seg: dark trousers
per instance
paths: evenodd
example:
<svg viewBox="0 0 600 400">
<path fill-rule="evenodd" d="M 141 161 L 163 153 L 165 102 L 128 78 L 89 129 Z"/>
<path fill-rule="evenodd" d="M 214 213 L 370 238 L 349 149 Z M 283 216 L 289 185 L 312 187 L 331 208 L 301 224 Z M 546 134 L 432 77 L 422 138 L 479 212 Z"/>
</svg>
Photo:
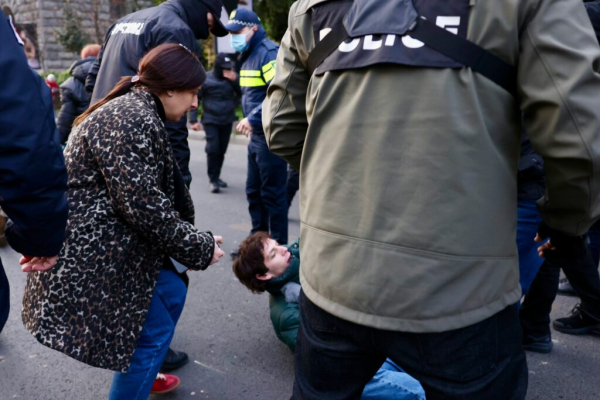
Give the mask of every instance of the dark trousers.
<svg viewBox="0 0 600 400">
<path fill-rule="evenodd" d="M 269 151 L 264 135 L 252 135 L 248 148 L 248 164 L 246 192 L 252 224 L 252 233 L 263 231 L 269 232 L 272 238 L 282 244 L 288 243 L 288 208 L 286 195 L 287 163 L 282 159 Z"/>
<path fill-rule="evenodd" d="M 292 399 L 359 399 L 366 383 L 370 380 L 387 356 L 423 385 L 428 400 L 443 399 L 492 399 L 505 400 L 525 398 L 527 388 L 528 374 L 525 354 L 521 346 L 522 342 L 516 304 L 479 323 L 460 329 L 437 333 L 409 333 L 380 330 L 352 323 L 335 317 L 316 306 L 302 292 L 300 300 L 301 323 L 295 351 L 295 379 Z"/>
<path fill-rule="evenodd" d="M 521 305 L 519 316 L 524 334 L 536 338 L 542 337 L 550 334 L 550 314 L 557 292 L 561 267 L 570 283 L 581 299 L 581 309 L 588 315 L 600 321 L 600 279 L 598 271 L 598 262 L 597 253 L 594 257 L 589 251 L 588 256 L 580 260 L 572 260 L 562 265 L 558 265 L 548 260 L 544 261 Z"/>
<path fill-rule="evenodd" d="M 219 181 L 222 168 L 229 142 L 232 130 L 232 123 L 226 124 L 203 124 L 206 136 L 206 144 L 205 149 L 207 156 L 207 171 L 210 182 L 215 183 Z"/>
<path fill-rule="evenodd" d="M 287 185 L 287 197 L 288 207 L 290 207 L 293 201 L 294 196 L 299 189 L 299 172 L 292 168 L 288 166 Z"/>
<path fill-rule="evenodd" d="M 5 272 L 2 264 L 0 261 L 0 332 L 1 332 L 8 318 L 10 307 L 10 296 L 9 283 Z"/>
</svg>

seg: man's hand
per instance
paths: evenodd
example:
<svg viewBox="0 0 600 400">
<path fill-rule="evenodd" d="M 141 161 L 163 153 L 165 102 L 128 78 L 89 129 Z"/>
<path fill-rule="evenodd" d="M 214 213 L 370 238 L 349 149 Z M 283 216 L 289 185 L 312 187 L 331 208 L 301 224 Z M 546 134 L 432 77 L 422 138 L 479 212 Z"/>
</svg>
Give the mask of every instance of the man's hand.
<svg viewBox="0 0 600 400">
<path fill-rule="evenodd" d="M 213 256 L 210 265 L 217 263 L 220 259 L 220 258 L 224 256 L 224 252 L 221 250 L 220 246 L 223 242 L 223 240 L 222 236 L 214 236 L 215 243 Z"/>
<path fill-rule="evenodd" d="M 237 75 L 234 71 L 230 70 L 224 70 L 223 73 L 223 77 L 233 82 L 235 82 L 237 79 Z"/>
<path fill-rule="evenodd" d="M 31 272 L 42 271 L 46 271 L 52 268 L 57 262 L 58 256 L 46 257 L 34 257 L 23 255 L 19 262 L 21 266 L 22 271 L 27 273 Z"/>
<path fill-rule="evenodd" d="M 244 118 L 243 120 L 239 122 L 236 128 L 236 130 L 247 137 L 250 137 L 252 133 L 252 127 L 248 120 L 248 118 Z"/>
<path fill-rule="evenodd" d="M 551 228 L 543 222 L 539 226 L 537 234 L 534 240 L 539 243 L 543 242 L 547 240 L 544 244 L 538 247 L 538 253 L 540 257 L 548 259 L 558 264 L 585 260 L 590 257 L 585 240 L 584 236 L 571 236 L 557 230 Z"/>
<path fill-rule="evenodd" d="M 190 124 L 190 128 L 195 131 L 200 131 L 201 129 L 200 124 L 199 122 L 195 122 Z"/>
</svg>

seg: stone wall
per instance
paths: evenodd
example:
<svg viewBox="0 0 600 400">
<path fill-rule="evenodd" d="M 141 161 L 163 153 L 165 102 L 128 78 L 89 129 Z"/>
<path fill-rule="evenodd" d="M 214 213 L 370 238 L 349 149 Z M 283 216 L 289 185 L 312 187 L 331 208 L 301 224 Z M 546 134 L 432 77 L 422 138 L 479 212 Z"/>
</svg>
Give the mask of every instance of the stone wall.
<svg viewBox="0 0 600 400">
<path fill-rule="evenodd" d="M 80 23 L 81 30 L 85 32 L 89 38 L 90 43 L 97 43 L 102 44 L 107 29 L 114 21 L 122 16 L 135 10 L 152 6 L 153 0 L 12 0 L 0 0 L 3 5 L 8 5 L 12 11 L 17 24 L 34 25 L 37 35 L 33 39 L 37 47 L 40 61 L 44 71 L 60 71 L 69 67 L 73 61 L 79 58 L 78 54 L 68 52 L 58 43 L 55 32 L 62 29 L 64 22 L 64 6 L 70 6 Z"/>
</svg>

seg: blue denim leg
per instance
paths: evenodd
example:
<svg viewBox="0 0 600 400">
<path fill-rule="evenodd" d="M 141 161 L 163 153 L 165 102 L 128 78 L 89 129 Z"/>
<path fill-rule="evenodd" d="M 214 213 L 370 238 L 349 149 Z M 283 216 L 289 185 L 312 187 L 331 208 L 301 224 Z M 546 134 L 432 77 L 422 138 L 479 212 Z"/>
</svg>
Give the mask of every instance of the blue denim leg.
<svg viewBox="0 0 600 400">
<path fill-rule="evenodd" d="M 541 245 L 534 241 L 539 225 L 542 220 L 537 208 L 535 200 L 519 200 L 518 205 L 517 245 L 519 256 L 520 280 L 523 296 L 527 293 L 544 260 L 538 256 L 537 248 Z"/>
<path fill-rule="evenodd" d="M 588 232 L 589 242 L 590 242 L 589 246 L 593 257 L 594 265 L 598 266 L 600 262 L 600 220 L 592 226 Z"/>
<path fill-rule="evenodd" d="M 115 372 L 108 400 L 146 400 L 150 394 L 151 389 L 168 349 L 173 336 L 175 327 L 183 309 L 187 290 L 184 283 L 172 270 L 162 270 L 159 276 L 150 305 L 147 316 L 127 373 Z"/>
<path fill-rule="evenodd" d="M 396 364 L 391 359 L 387 359 L 371 380 L 366 385 L 361 398 L 363 400 L 425 400 L 425 393 L 419 382 L 406 373 Z"/>
</svg>

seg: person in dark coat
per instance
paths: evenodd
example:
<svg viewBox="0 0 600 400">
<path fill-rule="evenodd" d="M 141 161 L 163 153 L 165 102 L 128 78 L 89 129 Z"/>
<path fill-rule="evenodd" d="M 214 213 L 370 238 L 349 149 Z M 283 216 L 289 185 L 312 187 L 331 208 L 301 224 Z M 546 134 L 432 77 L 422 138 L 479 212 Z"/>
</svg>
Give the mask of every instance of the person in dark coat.
<svg viewBox="0 0 600 400">
<path fill-rule="evenodd" d="M 218 245 L 223 238 L 195 229 L 193 203 L 173 157 L 164 120 L 176 121 L 192 107 L 197 107 L 197 93 L 206 76 L 199 59 L 178 44 L 164 44 L 153 49 L 141 60 L 138 75 L 123 78 L 104 100 L 97 103 L 75 121 L 75 127 L 65 149 L 66 164 L 69 175 L 68 195 L 71 206 L 66 240 L 56 267 L 46 274 L 31 277 L 26 284 L 22 316 L 25 327 L 43 344 L 89 365 L 116 371 L 109 399 L 114 400 L 146 399 L 151 392 L 164 393 L 179 385 L 179 378 L 170 375 L 155 382 L 185 302 L 186 285 L 173 269 L 173 262 L 194 270 L 204 270 L 224 255 Z"/>
<path fill-rule="evenodd" d="M 72 76 L 60 85 L 61 103 L 61 108 L 57 118 L 57 124 L 60 136 L 61 144 L 65 144 L 68 138 L 74 120 L 85 111 L 89 106 L 90 100 L 85 88 L 85 81 L 89 71 L 97 56 L 100 50 L 101 46 L 96 44 L 91 44 L 84 47 L 81 52 L 81 59 L 74 62 L 70 68 L 69 72 Z"/>
<path fill-rule="evenodd" d="M 6 235 L 8 242 L 14 250 L 22 254 L 22 270 L 26 272 L 46 270 L 54 265 L 64 239 L 68 210 L 67 200 L 65 195 L 67 175 L 55 125 L 50 91 L 42 78 L 29 67 L 23 49 L 23 44 L 9 20 L 2 16 L 0 20 L 0 42 L 2 46 L 0 53 L 0 75 L 4 78 L 0 95 L 0 126 L 2 130 L 0 137 L 0 206 L 10 219 L 6 227 Z M 8 317 L 10 306 L 9 302 L 10 294 L 8 280 L 0 261 L 0 331 L 2 331 Z"/>
<path fill-rule="evenodd" d="M 221 188 L 227 187 L 227 183 L 220 179 L 221 171 L 232 130 L 232 123 L 237 119 L 235 112 L 241 93 L 238 76 L 234 71 L 232 60 L 225 54 L 221 53 L 216 56 L 213 71 L 208 73 L 207 79 L 198 95 L 199 101 L 202 105 L 203 112 L 201 121 L 206 135 L 207 171 L 210 183 L 210 189 L 212 193 L 218 193 Z M 192 129 L 199 129 L 197 118 L 198 110 L 192 110 L 189 115 Z"/>
<path fill-rule="evenodd" d="M 262 120 L 262 107 L 270 84 L 275 77 L 275 65 L 279 46 L 266 37 L 266 33 L 257 14 L 247 9 L 239 8 L 231 13 L 226 28 L 232 33 L 231 40 L 232 46 L 236 52 L 240 53 L 239 60 L 241 66 L 240 73 L 240 84 L 242 91 L 242 107 L 245 118 L 240 121 L 236 128 L 240 133 L 250 137 L 248 148 L 248 162 L 246 186 L 246 194 L 252 226 L 251 233 L 262 231 L 269 232 L 274 239 L 281 243 L 288 243 L 288 205 L 286 193 L 287 173 L 287 163 L 280 157 L 269 150 L 264 134 Z M 237 256 L 234 250 L 232 257 Z"/>
<path fill-rule="evenodd" d="M 92 93 L 91 105 L 105 97 L 121 77 L 127 75 L 135 75 L 139 60 L 151 49 L 163 43 L 180 43 L 200 58 L 202 52 L 196 40 L 209 38 L 209 31 L 218 36 L 224 36 L 228 33 L 219 19 L 223 8 L 221 0 L 169 0 L 156 7 L 141 10 L 128 15 L 119 20 L 108 29 L 102 49 L 90 71 L 86 83 L 86 89 Z M 179 121 L 166 123 L 174 154 L 188 188 L 192 179 L 189 169 L 190 150 L 187 141 L 187 122 L 185 116 Z"/>
</svg>

